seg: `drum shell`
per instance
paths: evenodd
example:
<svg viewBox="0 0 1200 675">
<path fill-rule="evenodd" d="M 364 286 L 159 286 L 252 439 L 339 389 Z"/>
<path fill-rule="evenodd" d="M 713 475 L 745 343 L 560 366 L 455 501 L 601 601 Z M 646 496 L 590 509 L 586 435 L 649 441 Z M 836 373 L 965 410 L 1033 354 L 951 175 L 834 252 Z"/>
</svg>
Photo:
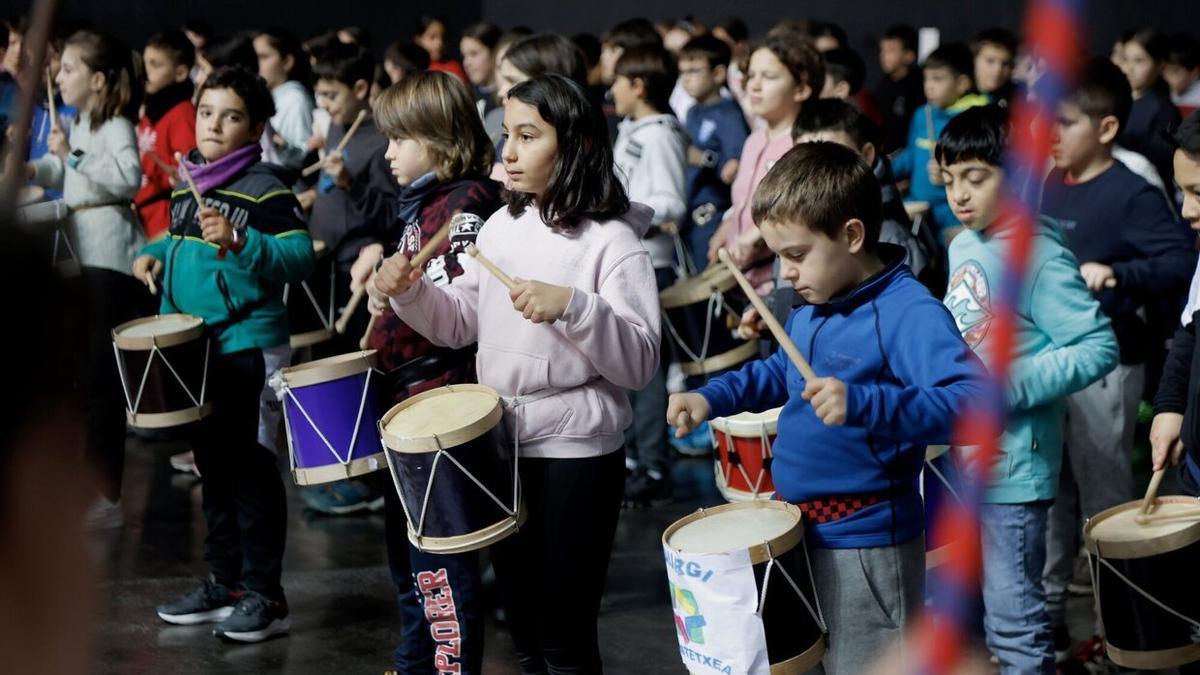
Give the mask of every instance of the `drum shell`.
<svg viewBox="0 0 1200 675">
<path fill-rule="evenodd" d="M 335 275 L 334 256 L 323 253 L 323 248 L 317 256 L 313 270 L 309 277 L 301 283 L 292 283 L 285 286 L 285 296 L 287 308 L 290 343 L 293 348 L 301 348 L 322 342 L 331 338 L 334 333 L 333 326 L 335 306 Z M 312 299 L 316 300 L 315 307 Z"/>
<path fill-rule="evenodd" d="M 773 499 L 775 490 L 770 469 L 771 460 L 762 433 L 751 435 L 739 430 L 732 430 L 714 420 L 711 424 L 715 454 L 715 465 L 719 491 L 727 501 L 734 502 L 758 499 L 768 500 Z M 773 447 L 777 435 L 773 424 L 768 426 L 764 421 L 765 439 Z M 735 466 L 731 465 L 729 448 L 731 444 L 746 475 Z M 759 481 L 756 491 L 754 481 Z"/>
<path fill-rule="evenodd" d="M 136 410 L 127 410 L 127 421 L 133 426 L 141 428 L 159 428 L 179 426 L 200 420 L 211 412 L 212 405 L 205 387 L 210 338 L 200 330 L 191 329 L 195 336 L 187 340 L 163 339 L 157 348 L 159 355 L 148 349 L 116 348 L 124 388 Z M 151 361 L 148 374 L 143 378 L 147 365 Z M 200 401 L 199 406 L 192 400 L 192 394 Z M 179 384 L 181 379 L 187 389 Z"/>
<path fill-rule="evenodd" d="M 741 291 L 735 285 L 720 292 L 722 302 L 717 307 L 717 311 L 711 311 L 709 295 L 686 304 L 676 304 L 674 300 L 663 303 L 665 318 L 675 330 L 672 338 L 675 343 L 676 355 L 685 374 L 690 375 L 712 374 L 724 371 L 755 356 L 757 352 L 757 346 L 738 337 L 735 332 L 737 322 L 748 303 Z M 701 357 L 699 361 L 693 360 L 689 354 Z M 705 343 L 706 331 L 708 335 L 707 350 Z"/>
<path fill-rule="evenodd" d="M 950 488 L 957 490 L 957 483 L 959 479 L 957 467 L 951 454 L 944 453 L 928 458 L 923 469 L 921 482 L 926 524 L 926 568 L 936 567 L 944 562 L 949 552 L 946 542 L 941 540 L 942 532 L 935 526 L 940 513 L 958 499 Z M 951 482 L 949 486 L 943 481 L 942 477 Z"/>
</svg>

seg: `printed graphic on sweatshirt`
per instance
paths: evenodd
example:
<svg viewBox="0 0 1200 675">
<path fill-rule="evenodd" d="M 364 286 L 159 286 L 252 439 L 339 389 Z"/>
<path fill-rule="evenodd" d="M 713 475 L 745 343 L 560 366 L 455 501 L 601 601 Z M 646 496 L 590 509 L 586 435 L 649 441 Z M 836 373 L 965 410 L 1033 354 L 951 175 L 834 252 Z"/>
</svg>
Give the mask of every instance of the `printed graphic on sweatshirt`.
<svg viewBox="0 0 1200 675">
<path fill-rule="evenodd" d="M 990 294 L 988 280 L 982 267 L 976 260 L 967 260 L 955 270 L 951 278 L 946 297 L 945 304 L 950 311 L 965 342 L 973 349 L 979 346 L 986 336 L 993 317 L 993 313 L 990 305 Z"/>
<path fill-rule="evenodd" d="M 434 663 L 439 675 L 456 675 L 462 672 L 462 631 L 458 620 L 454 597 L 448 580 L 447 569 L 443 568 L 433 572 L 423 571 L 416 574 L 417 586 L 431 634 L 436 646 Z"/>
</svg>

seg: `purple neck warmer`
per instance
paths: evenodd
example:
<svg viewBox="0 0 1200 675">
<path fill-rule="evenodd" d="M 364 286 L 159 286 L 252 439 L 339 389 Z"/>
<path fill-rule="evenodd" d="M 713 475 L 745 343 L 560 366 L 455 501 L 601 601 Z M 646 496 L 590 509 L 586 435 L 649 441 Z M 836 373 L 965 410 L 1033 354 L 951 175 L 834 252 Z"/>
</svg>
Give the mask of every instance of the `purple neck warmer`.
<svg viewBox="0 0 1200 675">
<path fill-rule="evenodd" d="M 193 163 L 185 157 L 182 162 L 195 183 L 198 190 L 203 194 L 225 183 L 236 174 L 248 166 L 257 162 L 261 159 L 261 147 L 257 142 L 242 147 L 213 162 L 198 164 Z"/>
</svg>

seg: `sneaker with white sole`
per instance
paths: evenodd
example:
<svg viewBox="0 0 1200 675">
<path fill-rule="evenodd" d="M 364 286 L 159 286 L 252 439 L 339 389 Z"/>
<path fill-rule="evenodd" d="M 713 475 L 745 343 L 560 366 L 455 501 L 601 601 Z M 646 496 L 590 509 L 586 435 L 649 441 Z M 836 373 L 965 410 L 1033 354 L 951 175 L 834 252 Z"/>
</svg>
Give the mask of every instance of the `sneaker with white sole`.
<svg viewBox="0 0 1200 675">
<path fill-rule="evenodd" d="M 156 611 L 159 617 L 166 622 L 178 625 L 191 625 L 216 622 L 226 619 L 233 613 L 239 594 L 219 583 L 211 576 L 191 591 L 173 601 L 159 606 Z"/>
<path fill-rule="evenodd" d="M 171 456 L 169 460 L 171 467 L 177 471 L 184 473 L 193 473 L 198 477 L 200 474 L 195 462 L 194 451 L 187 451 L 185 452 L 176 454 Z"/>
<path fill-rule="evenodd" d="M 123 527 L 124 521 L 123 512 L 119 501 L 113 502 L 102 496 L 98 496 L 86 510 L 84 526 L 87 531 L 96 531 Z"/>
<path fill-rule="evenodd" d="M 240 642 L 260 642 L 273 636 L 287 633 L 291 627 L 291 622 L 286 601 L 272 601 L 262 594 L 252 591 L 245 591 L 233 609 L 233 613 L 214 628 L 213 635 L 217 637 Z"/>
</svg>

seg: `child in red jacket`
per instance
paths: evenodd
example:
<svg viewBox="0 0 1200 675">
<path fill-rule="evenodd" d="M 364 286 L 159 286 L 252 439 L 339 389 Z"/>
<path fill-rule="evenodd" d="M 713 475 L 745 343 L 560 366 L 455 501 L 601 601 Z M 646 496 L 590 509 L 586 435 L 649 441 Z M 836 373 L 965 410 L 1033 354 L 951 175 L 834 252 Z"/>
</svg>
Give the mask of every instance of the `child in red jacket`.
<svg viewBox="0 0 1200 675">
<path fill-rule="evenodd" d="M 146 97 L 143 113 L 136 127 L 143 179 L 134 203 L 149 239 L 157 239 L 166 232 L 170 225 L 169 210 L 171 192 L 176 181 L 175 152 L 186 154 L 196 147 L 195 130 L 196 111 L 192 102 L 193 88 L 189 75 L 195 59 L 194 47 L 181 31 L 170 31 L 153 36 L 148 42 L 143 53 L 146 81 Z"/>
</svg>

